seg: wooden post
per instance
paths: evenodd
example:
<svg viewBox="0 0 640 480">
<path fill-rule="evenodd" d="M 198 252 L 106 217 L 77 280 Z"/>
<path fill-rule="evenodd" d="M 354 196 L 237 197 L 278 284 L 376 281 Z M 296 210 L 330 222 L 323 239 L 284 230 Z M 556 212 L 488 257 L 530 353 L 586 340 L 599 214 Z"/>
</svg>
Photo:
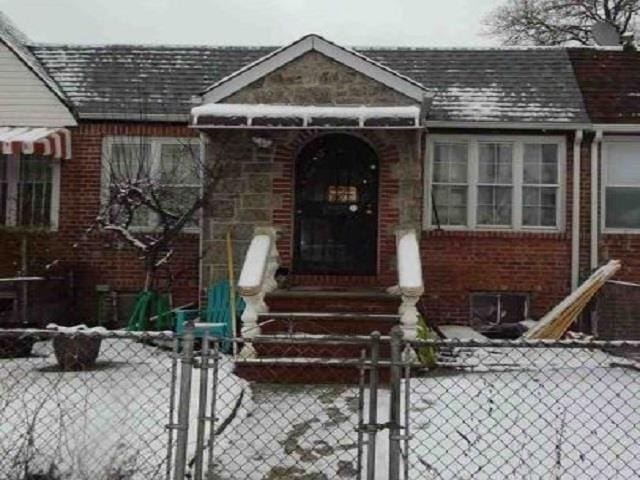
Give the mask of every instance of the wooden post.
<svg viewBox="0 0 640 480">
<path fill-rule="evenodd" d="M 23 280 L 20 284 L 20 316 L 22 325 L 28 323 L 28 282 Z M 20 277 L 27 277 L 28 273 L 28 248 L 26 235 L 22 235 L 21 240 L 20 252 L 21 254 L 21 262 Z"/>
</svg>

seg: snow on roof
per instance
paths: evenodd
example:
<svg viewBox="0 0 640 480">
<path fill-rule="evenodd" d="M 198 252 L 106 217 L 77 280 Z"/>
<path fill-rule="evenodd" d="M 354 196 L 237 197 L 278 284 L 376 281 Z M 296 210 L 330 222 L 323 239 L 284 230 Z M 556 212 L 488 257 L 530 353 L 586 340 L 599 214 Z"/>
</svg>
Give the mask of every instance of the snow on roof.
<svg viewBox="0 0 640 480">
<path fill-rule="evenodd" d="M 527 95 L 508 89 L 495 82 L 485 86 L 472 87 L 455 85 L 441 89 L 435 99 L 436 107 L 445 105 L 449 115 L 471 121 L 487 121 L 498 120 L 504 115 L 505 111 L 511 110 L 515 105 L 518 109 L 521 119 L 525 121 L 570 122 L 575 116 L 580 114 L 580 106 L 569 108 L 566 104 L 549 102 L 545 104 L 532 100 L 531 92 Z"/>
<path fill-rule="evenodd" d="M 321 106 L 299 105 L 263 105 L 228 103 L 211 103 L 191 109 L 192 123 L 195 126 L 224 127 L 232 126 L 237 127 L 249 127 L 253 126 L 266 127 L 344 127 L 367 128 L 383 127 L 406 128 L 416 128 L 421 126 L 420 115 L 420 108 L 413 106 L 369 107 L 365 105 L 355 106 Z"/>
<path fill-rule="evenodd" d="M 355 52 L 424 86 L 434 96 L 428 120 L 448 122 L 461 121 L 588 123 L 589 119 L 567 50 L 562 48 L 449 49 L 401 48 L 357 48 Z M 30 47 L 34 54 L 63 89 L 82 118 L 186 120 L 193 105 L 190 99 L 206 88 L 274 51 L 275 47 L 182 47 L 117 45 L 98 47 L 63 45 L 39 45 Z M 585 55 L 592 51 L 584 48 Z"/>
<path fill-rule="evenodd" d="M 328 120 L 333 119 L 352 120 L 354 125 L 362 127 L 367 125 L 369 120 L 382 119 L 407 119 L 412 127 L 420 127 L 420 108 L 416 106 L 383 106 L 379 107 L 363 106 L 318 106 L 296 105 L 234 104 L 224 104 L 213 103 L 195 107 L 191 111 L 193 125 L 206 125 L 213 118 L 225 117 L 230 118 L 240 117 L 247 120 L 241 125 L 233 124 L 239 126 L 251 126 L 253 120 L 257 118 L 276 119 L 286 119 L 299 120 L 299 126 L 307 126 L 312 124 L 315 118 Z"/>
</svg>

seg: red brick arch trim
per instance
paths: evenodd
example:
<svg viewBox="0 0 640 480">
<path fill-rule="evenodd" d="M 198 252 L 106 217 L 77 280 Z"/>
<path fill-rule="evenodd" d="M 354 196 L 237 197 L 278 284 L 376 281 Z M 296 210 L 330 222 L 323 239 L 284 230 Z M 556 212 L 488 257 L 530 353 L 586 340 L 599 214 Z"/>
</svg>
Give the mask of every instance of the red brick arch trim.
<svg viewBox="0 0 640 480">
<path fill-rule="evenodd" d="M 384 132 L 373 131 L 357 132 L 314 130 L 285 132 L 277 138 L 274 152 L 273 177 L 272 190 L 274 205 L 272 213 L 272 222 L 279 232 L 278 244 L 282 265 L 288 267 L 292 266 L 295 193 L 295 168 L 298 155 L 304 146 L 314 139 L 329 133 L 346 133 L 357 137 L 369 144 L 378 156 L 380 172 L 379 182 L 378 261 L 378 273 L 375 278 L 361 278 L 363 285 L 392 285 L 395 280 L 395 241 L 394 232 L 399 220 L 398 200 L 399 182 L 394 173 L 393 165 L 399 162 L 399 153 L 397 145 L 385 138 Z M 338 285 L 347 278 L 328 278 L 316 279 L 324 285 Z M 353 286 L 356 277 L 348 277 L 349 284 Z"/>
</svg>

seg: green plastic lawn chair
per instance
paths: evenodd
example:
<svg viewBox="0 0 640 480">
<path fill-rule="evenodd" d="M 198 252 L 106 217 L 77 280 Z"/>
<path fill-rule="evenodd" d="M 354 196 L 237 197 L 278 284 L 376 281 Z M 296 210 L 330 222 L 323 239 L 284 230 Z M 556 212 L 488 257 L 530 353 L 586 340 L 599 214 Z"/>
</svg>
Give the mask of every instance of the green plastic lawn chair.
<svg viewBox="0 0 640 480">
<path fill-rule="evenodd" d="M 176 313 L 176 334 L 181 335 L 184 333 L 187 321 L 194 320 L 211 324 L 207 327 L 198 327 L 193 330 L 196 337 L 203 337 L 206 331 L 211 336 L 222 338 L 231 338 L 235 336 L 235 332 L 233 332 L 230 303 L 230 285 L 228 280 L 223 280 L 210 287 L 207 296 L 207 308 L 203 312 L 198 310 L 178 310 Z M 245 307 L 245 303 L 240 297 L 236 297 L 236 319 L 239 319 Z M 221 342 L 221 350 L 226 353 L 230 353 L 232 344 L 231 342 Z"/>
<path fill-rule="evenodd" d="M 167 295 L 162 295 L 154 291 L 142 291 L 137 296 L 133 311 L 129 319 L 127 326 L 127 330 L 132 331 L 147 331 L 154 330 L 161 331 L 173 329 L 173 316 L 170 305 L 169 298 Z M 151 317 L 156 317 L 152 325 L 150 321 Z"/>
</svg>

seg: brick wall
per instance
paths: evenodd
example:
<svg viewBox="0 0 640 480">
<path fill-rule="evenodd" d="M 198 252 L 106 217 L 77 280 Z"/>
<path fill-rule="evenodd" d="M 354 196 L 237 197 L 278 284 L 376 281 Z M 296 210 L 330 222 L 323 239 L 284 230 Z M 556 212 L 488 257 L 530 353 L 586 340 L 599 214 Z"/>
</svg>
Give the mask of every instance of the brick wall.
<svg viewBox="0 0 640 480">
<path fill-rule="evenodd" d="M 571 273 L 571 231 L 573 147 L 573 139 L 570 134 L 566 140 L 565 211 L 565 230 L 558 233 L 542 233 L 536 232 L 424 231 L 421 240 L 421 252 L 426 291 L 424 299 L 429 315 L 440 324 L 454 323 L 468 324 L 470 313 L 470 294 L 476 292 L 510 292 L 527 294 L 530 300 L 529 313 L 532 318 L 539 318 L 569 293 Z M 531 134 L 531 132 L 513 132 L 513 134 Z M 461 133 L 449 131 L 445 133 Z"/>
<path fill-rule="evenodd" d="M 57 232 L 14 232 L 7 230 L 0 232 L 0 242 L 3 247 L 0 254 L 0 271 L 3 276 L 15 275 L 20 261 L 20 242 L 23 235 L 27 238 L 30 273 L 40 274 L 43 266 L 58 259 L 62 267 L 74 270 L 78 296 L 78 312 L 73 312 L 69 321 L 91 322 L 95 311 L 95 284 L 109 284 L 114 290 L 134 292 L 140 290 L 144 279 L 140 261 L 126 246 L 103 234 L 85 235 L 85 231 L 93 222 L 99 211 L 100 204 L 102 140 L 105 136 L 118 135 L 129 136 L 184 137 L 193 136 L 195 132 L 183 126 L 154 124 L 90 123 L 83 123 L 72 131 L 73 159 L 63 162 L 61 171 L 59 228 Z M 179 240 L 175 255 L 168 268 L 159 274 L 166 281 L 170 270 L 175 279 L 173 287 L 174 303 L 181 304 L 197 299 L 198 277 L 198 235 L 184 234 Z"/>
<path fill-rule="evenodd" d="M 570 240 L 568 235 L 562 234 L 462 232 L 433 232 L 424 233 L 421 243 L 421 250 L 426 288 L 425 299 L 428 313 L 439 323 L 468 323 L 470 310 L 470 294 L 474 292 L 518 292 L 528 294 L 530 299 L 530 316 L 538 319 L 570 291 Z"/>
<path fill-rule="evenodd" d="M 640 288 L 635 286 L 631 286 L 616 284 L 606 284 L 598 296 L 597 301 L 597 329 L 598 337 L 603 339 L 624 340 L 640 340 Z"/>
</svg>

